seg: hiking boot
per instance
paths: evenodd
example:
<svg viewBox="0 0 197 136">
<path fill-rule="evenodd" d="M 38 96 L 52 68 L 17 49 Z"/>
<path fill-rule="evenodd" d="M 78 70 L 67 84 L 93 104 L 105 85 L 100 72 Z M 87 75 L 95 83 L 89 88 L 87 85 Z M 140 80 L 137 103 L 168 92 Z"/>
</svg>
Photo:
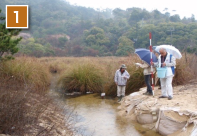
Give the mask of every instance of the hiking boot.
<svg viewBox="0 0 197 136">
<path fill-rule="evenodd" d="M 124 96 L 121 96 L 121 102 L 123 100 Z"/>
<path fill-rule="evenodd" d="M 149 93 L 150 92 L 147 92 L 143 93 L 143 95 L 148 95 Z"/>
<path fill-rule="evenodd" d="M 152 96 L 153 94 L 154 93 L 145 92 L 147 93 L 143 93 L 143 95 L 147 95 Z"/>
<path fill-rule="evenodd" d="M 167 96 L 161 96 L 158 98 L 167 98 Z"/>
<path fill-rule="evenodd" d="M 122 98 L 121 96 L 118 96 L 118 102 L 120 102 Z"/>
<path fill-rule="evenodd" d="M 172 100 L 172 96 L 170 96 L 169 95 L 168 100 Z"/>
</svg>

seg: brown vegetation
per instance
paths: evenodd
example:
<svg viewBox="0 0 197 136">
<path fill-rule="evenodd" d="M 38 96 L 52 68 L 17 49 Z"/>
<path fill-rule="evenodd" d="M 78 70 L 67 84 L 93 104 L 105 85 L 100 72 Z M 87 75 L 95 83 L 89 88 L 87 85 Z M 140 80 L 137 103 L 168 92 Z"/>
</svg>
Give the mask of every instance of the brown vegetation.
<svg viewBox="0 0 197 136">
<path fill-rule="evenodd" d="M 86 63 L 88 64 L 83 64 L 78 66 L 74 68 L 73 69 L 71 72 L 67 73 L 67 72 L 61 76 L 59 80 L 59 84 L 61 84 L 61 87 L 68 92 L 74 92 L 72 91 L 78 92 L 78 91 L 83 93 L 90 92 L 96 92 L 100 93 L 101 92 L 103 87 L 102 88 L 103 82 L 103 76 L 101 72 L 98 68 L 91 64 Z"/>
<path fill-rule="evenodd" d="M 51 77 L 50 73 L 57 73 L 61 75 L 60 82 L 65 80 L 64 85 L 69 84 L 64 88 L 74 87 L 69 91 L 79 91 L 84 92 L 88 91 L 99 92 L 104 92 L 108 95 L 112 96 L 116 96 L 116 86 L 114 82 L 114 77 L 115 71 L 119 68 L 121 64 L 126 64 L 128 71 L 132 77 L 128 80 L 128 84 L 126 90 L 127 94 L 138 90 L 145 85 L 144 82 L 143 70 L 135 67 L 135 63 L 140 61 L 138 57 L 135 54 L 134 56 L 124 57 L 82 57 L 78 58 L 70 57 L 39 58 L 41 59 L 25 57 L 16 58 L 15 60 L 5 61 L 1 62 L 0 69 L 0 101 L 1 105 L 0 110 L 0 133 L 15 135 L 73 135 L 69 123 L 66 127 L 62 114 L 61 108 L 55 106 L 54 102 L 48 95 L 47 91 L 49 88 Z M 186 84 L 196 76 L 197 57 L 194 55 L 185 55 L 181 60 L 177 60 L 176 73 L 173 82 L 174 85 Z M 65 81 L 69 78 L 73 80 Z M 83 80 L 79 79 L 83 77 Z M 61 131 L 65 129 L 65 132 Z"/>
<path fill-rule="evenodd" d="M 190 80 L 195 79 L 195 77 L 197 74 L 196 70 L 197 64 L 197 56 L 195 54 L 191 55 L 186 55 L 186 54 L 181 58 L 183 59 L 177 60 L 177 63 L 175 71 L 175 76 L 173 80 L 173 85 L 183 85 L 187 84 Z"/>
<path fill-rule="evenodd" d="M 48 95 L 47 91 L 50 83 L 50 74 L 46 66 L 40 63 L 38 59 L 32 58 L 18 58 L 15 60 L 1 62 L 0 69 L 0 101 L 1 105 L 0 110 L 0 133 L 14 135 L 18 136 L 25 135 L 29 136 L 36 135 L 36 136 L 41 135 L 46 135 L 50 136 L 57 135 L 72 135 L 72 131 L 69 131 L 65 125 L 65 120 L 60 107 L 53 105 L 57 105 Z"/>
<path fill-rule="evenodd" d="M 140 62 L 140 59 L 135 55 L 127 57 L 80 57 L 76 58 L 72 57 L 52 58 L 41 58 L 41 61 L 45 62 L 46 64 L 50 65 L 50 69 L 52 69 L 60 73 L 65 78 L 61 78 L 60 81 L 71 75 L 77 69 L 82 65 L 86 65 L 91 64 L 92 67 L 98 68 L 97 72 L 93 69 L 88 72 L 93 71 L 101 75 L 103 79 L 103 87 L 102 92 L 105 92 L 107 96 L 108 95 L 112 96 L 116 96 L 116 86 L 114 82 L 114 77 L 115 71 L 119 68 L 121 64 L 126 64 L 127 68 L 127 70 L 130 74 L 131 76 L 129 80 L 128 79 L 128 84 L 126 89 L 126 93 L 129 94 L 133 92 L 138 90 L 142 87 L 145 86 L 143 73 L 143 69 L 136 68 L 135 64 L 136 62 Z M 182 59 L 178 60 L 177 59 L 176 72 L 174 79 L 173 80 L 173 85 L 180 85 L 188 83 L 189 81 L 193 79 L 196 74 L 195 66 L 197 66 L 197 62 L 196 61 L 197 57 L 195 55 L 191 55 L 187 54 L 182 57 Z M 80 91 L 80 89 L 76 90 L 75 88 L 75 91 Z M 77 84 L 77 80 L 75 83 Z M 67 82 L 68 84 L 68 81 L 64 81 Z"/>
</svg>

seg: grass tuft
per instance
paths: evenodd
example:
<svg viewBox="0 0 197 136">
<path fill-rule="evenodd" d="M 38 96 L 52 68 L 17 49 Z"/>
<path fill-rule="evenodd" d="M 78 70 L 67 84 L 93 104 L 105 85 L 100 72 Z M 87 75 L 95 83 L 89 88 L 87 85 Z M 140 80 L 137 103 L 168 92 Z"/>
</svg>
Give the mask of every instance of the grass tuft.
<svg viewBox="0 0 197 136">
<path fill-rule="evenodd" d="M 103 81 L 102 72 L 97 68 L 93 65 L 89 63 L 81 65 L 77 65 L 69 72 L 67 72 L 61 76 L 58 82 L 58 83 L 61 87 L 62 88 L 67 92 L 80 92 L 84 93 L 89 92 L 97 92 L 97 93 L 102 91 Z"/>
</svg>

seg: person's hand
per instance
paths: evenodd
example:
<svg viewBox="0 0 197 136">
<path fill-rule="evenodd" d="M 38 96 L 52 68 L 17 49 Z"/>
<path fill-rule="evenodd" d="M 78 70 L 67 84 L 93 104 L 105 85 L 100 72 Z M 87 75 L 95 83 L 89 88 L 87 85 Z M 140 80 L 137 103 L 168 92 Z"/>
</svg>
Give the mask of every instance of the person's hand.
<svg viewBox="0 0 197 136">
<path fill-rule="evenodd" d="M 116 84 L 117 85 L 118 85 L 117 81 Z"/>
<path fill-rule="evenodd" d="M 153 66 L 154 66 L 154 63 L 153 62 L 149 63 Z"/>
<path fill-rule="evenodd" d="M 124 77 L 124 79 L 127 79 L 127 77 Z"/>
<path fill-rule="evenodd" d="M 140 63 L 135 63 L 137 70 L 140 66 Z"/>
<path fill-rule="evenodd" d="M 166 65 L 166 63 L 163 63 L 162 66 L 165 67 Z"/>
</svg>

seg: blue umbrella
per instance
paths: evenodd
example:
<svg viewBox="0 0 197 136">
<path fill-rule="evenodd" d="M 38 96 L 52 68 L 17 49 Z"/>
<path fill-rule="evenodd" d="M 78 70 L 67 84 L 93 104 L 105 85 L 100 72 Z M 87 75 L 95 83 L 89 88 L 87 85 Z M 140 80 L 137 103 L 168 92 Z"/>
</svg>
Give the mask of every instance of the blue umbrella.
<svg viewBox="0 0 197 136">
<path fill-rule="evenodd" d="M 150 50 L 142 48 L 139 49 L 135 49 L 135 53 L 139 56 L 141 60 L 145 61 L 146 63 L 150 65 L 151 58 L 150 60 L 151 56 L 150 58 Z M 152 56 L 153 62 L 157 62 L 157 58 L 153 53 Z"/>
</svg>

